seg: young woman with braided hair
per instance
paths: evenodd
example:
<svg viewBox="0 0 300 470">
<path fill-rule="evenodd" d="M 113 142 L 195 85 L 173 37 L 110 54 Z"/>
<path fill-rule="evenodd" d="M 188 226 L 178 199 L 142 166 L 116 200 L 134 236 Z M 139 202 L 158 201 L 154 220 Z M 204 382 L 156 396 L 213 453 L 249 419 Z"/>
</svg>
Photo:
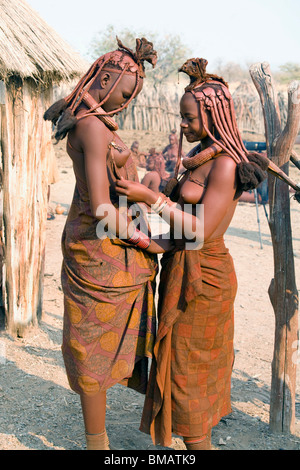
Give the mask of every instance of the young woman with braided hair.
<svg viewBox="0 0 300 470">
<path fill-rule="evenodd" d="M 67 136 L 67 152 L 72 160 L 76 181 L 75 191 L 62 238 L 63 263 L 62 270 L 62 283 L 64 298 L 63 355 L 70 387 L 80 395 L 86 432 L 87 450 L 101 450 L 110 449 L 105 428 L 106 390 L 117 383 L 121 383 L 144 393 L 147 383 L 147 359 L 151 357 L 156 325 L 153 297 L 154 280 L 157 272 L 156 254 L 164 249 L 129 222 L 127 207 L 120 207 L 115 188 L 117 179 L 122 177 L 138 182 L 137 172 L 129 151 L 115 132 L 118 127 L 112 116 L 123 110 L 142 89 L 145 74 L 144 67 L 145 60 L 155 66 L 157 58 L 152 44 L 143 38 L 137 40 L 136 53 L 127 48 L 118 40 L 119 49 L 98 58 L 69 96 L 53 105 L 45 114 L 44 118 L 56 124 L 55 138 L 59 140 Z M 104 232 L 107 224 L 113 237 Z"/>
<path fill-rule="evenodd" d="M 178 179 L 178 172 L 181 162 L 181 154 L 180 150 L 174 179 L 169 182 L 163 194 L 158 195 L 136 183 L 120 180 L 117 184 L 119 194 L 125 194 L 130 200 L 146 203 L 169 223 L 176 248 L 162 256 L 159 290 L 158 315 L 159 323 L 146 398 L 140 430 L 151 435 L 154 443 L 170 447 L 172 433 L 183 437 L 188 450 L 207 450 L 211 448 L 211 431 L 221 418 L 231 412 L 230 392 L 232 367 L 234 358 L 233 339 L 234 323 L 233 310 L 237 284 L 232 258 L 224 244 L 224 235 L 233 217 L 237 203 L 242 191 L 254 188 L 265 178 L 267 169 L 283 177 L 282 172 L 264 156 L 246 151 L 237 127 L 232 99 L 227 86 L 222 78 L 206 73 L 207 60 L 202 59 L 190 59 L 179 70 L 189 75 L 190 82 L 181 100 L 180 107 L 182 120 L 180 143 L 184 135 L 188 142 L 201 142 L 182 162 L 187 171 Z M 197 204 L 202 204 L 204 217 L 196 217 Z M 196 242 L 193 247 L 187 247 L 186 242 L 192 236 Z M 183 236 L 178 240 L 181 226 Z M 187 203 L 193 210 L 187 210 Z"/>
</svg>

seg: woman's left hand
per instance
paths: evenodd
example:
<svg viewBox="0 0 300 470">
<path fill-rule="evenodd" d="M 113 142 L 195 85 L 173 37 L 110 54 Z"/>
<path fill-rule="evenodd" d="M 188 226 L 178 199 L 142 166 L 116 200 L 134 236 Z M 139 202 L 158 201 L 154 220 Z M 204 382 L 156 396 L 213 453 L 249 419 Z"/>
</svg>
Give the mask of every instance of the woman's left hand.
<svg viewBox="0 0 300 470">
<path fill-rule="evenodd" d="M 144 185 L 138 182 L 130 181 L 123 179 L 116 181 L 116 192 L 120 195 L 126 196 L 129 202 L 137 202 L 145 203 L 149 205 L 154 204 L 158 196 L 151 190 Z"/>
</svg>

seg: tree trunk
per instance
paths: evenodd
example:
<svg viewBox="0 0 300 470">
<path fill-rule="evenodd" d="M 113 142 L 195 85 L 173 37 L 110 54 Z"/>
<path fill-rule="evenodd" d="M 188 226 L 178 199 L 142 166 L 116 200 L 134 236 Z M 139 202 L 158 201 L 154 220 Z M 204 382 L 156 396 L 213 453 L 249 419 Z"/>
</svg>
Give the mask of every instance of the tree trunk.
<svg viewBox="0 0 300 470">
<path fill-rule="evenodd" d="M 290 212 L 290 194 L 288 185 L 270 174 L 268 181 L 270 214 L 269 223 L 272 238 L 274 259 L 274 275 L 269 288 L 269 294 L 275 315 L 275 332 L 270 404 L 270 429 L 274 432 L 293 433 L 295 424 L 296 363 L 293 359 L 298 342 L 298 292 L 296 287 Z M 289 162 L 294 142 L 298 132 L 300 119 L 300 106 L 298 95 L 300 86 L 300 82 L 292 82 L 288 90 L 288 114 L 286 126 L 282 131 L 277 95 L 268 63 L 254 64 L 250 69 L 250 74 L 259 94 L 264 114 L 265 130 L 268 157 L 287 174 L 289 170 Z"/>
</svg>

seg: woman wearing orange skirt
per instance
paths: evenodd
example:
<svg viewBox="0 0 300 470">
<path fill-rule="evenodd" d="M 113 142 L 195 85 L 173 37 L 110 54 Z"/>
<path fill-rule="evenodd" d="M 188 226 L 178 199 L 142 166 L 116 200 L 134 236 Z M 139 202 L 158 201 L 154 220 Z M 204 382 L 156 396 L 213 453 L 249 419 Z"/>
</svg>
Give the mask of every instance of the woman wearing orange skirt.
<svg viewBox="0 0 300 470">
<path fill-rule="evenodd" d="M 136 183 L 120 180 L 117 184 L 119 194 L 125 195 L 132 201 L 144 202 L 170 224 L 170 233 L 177 248 L 162 256 L 158 311 L 159 322 L 149 382 L 141 425 L 141 431 L 151 434 L 154 443 L 164 446 L 171 446 L 172 433 L 183 437 L 188 450 L 206 450 L 211 448 L 211 431 L 221 418 L 231 412 L 230 390 L 232 369 L 234 357 L 233 341 L 234 331 L 234 303 L 237 287 L 237 282 L 232 259 L 224 243 L 224 235 L 233 217 L 239 197 L 243 191 L 255 188 L 264 180 L 271 161 L 261 154 L 248 153 L 243 144 L 236 122 L 232 98 L 227 85 L 222 78 L 206 73 L 207 60 L 202 59 L 190 59 L 180 70 L 188 74 L 191 79 L 180 102 L 181 119 L 181 143 L 184 136 L 188 142 L 200 142 L 182 162 L 180 150 L 175 175 L 163 194 L 158 195 Z M 181 162 L 186 169 L 183 175 L 177 178 Z"/>
<path fill-rule="evenodd" d="M 72 160 L 76 181 L 74 195 L 62 237 L 63 264 L 62 269 L 62 284 L 64 296 L 63 356 L 70 387 L 80 395 L 86 434 L 87 450 L 105 450 L 110 448 L 105 428 L 106 390 L 117 383 L 123 383 L 144 394 L 147 386 L 147 361 L 152 355 L 156 324 L 153 295 L 154 283 L 157 270 L 156 253 L 162 249 L 156 243 L 150 240 L 148 234 L 138 230 L 132 222 L 127 206 L 121 206 L 115 189 L 116 181 L 122 177 L 132 181 L 138 181 L 137 171 L 129 151 L 115 131 L 118 127 L 112 116 L 122 111 L 141 90 L 143 85 L 145 60 L 155 65 L 156 55 L 151 43 L 144 39 L 138 39 L 135 53 L 119 42 L 119 49 L 98 58 L 69 96 L 53 105 L 45 114 L 45 118 L 57 125 L 55 137 L 59 140 L 67 136 L 67 152 Z M 106 232 L 107 224 L 110 232 Z"/>
</svg>

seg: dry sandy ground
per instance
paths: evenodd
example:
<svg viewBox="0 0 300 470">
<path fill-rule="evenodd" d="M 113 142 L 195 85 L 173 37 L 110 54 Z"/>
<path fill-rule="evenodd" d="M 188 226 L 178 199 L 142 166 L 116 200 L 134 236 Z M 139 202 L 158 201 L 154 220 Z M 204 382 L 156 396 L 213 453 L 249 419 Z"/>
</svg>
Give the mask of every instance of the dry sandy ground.
<svg viewBox="0 0 300 470">
<path fill-rule="evenodd" d="M 59 181 L 51 187 L 51 205 L 54 209 L 59 202 L 67 211 L 47 223 L 47 243 L 43 318 L 39 329 L 32 329 L 26 337 L 14 340 L 4 331 L 0 332 L 0 450 L 81 450 L 85 448 L 84 432 L 78 396 L 69 390 L 61 354 L 62 316 L 62 294 L 60 284 L 61 252 L 60 239 L 74 187 L 74 179 L 71 163 L 61 146 L 57 150 L 57 159 L 59 170 Z M 274 316 L 267 292 L 273 273 L 273 260 L 271 240 L 266 217 L 262 205 L 259 210 L 263 248 L 260 247 L 256 208 L 254 204 L 239 203 L 235 216 L 225 238 L 235 262 L 239 285 L 235 311 L 235 348 L 236 356 L 232 379 L 232 414 L 222 420 L 213 431 L 212 440 L 214 450 L 300 450 L 300 378 L 298 373 L 296 408 L 296 432 L 292 435 L 275 435 L 270 433 L 268 425 L 271 376 L 271 364 L 273 352 Z M 149 437 L 138 431 L 144 397 L 121 386 L 116 386 L 108 391 L 107 418 L 107 428 L 113 445 L 129 450 L 155 449 Z M 296 272 L 298 287 L 300 284 L 300 206 L 292 199 L 291 208 Z M 128 146 L 137 137 L 145 151 L 155 145 L 160 148 L 167 143 L 167 135 L 138 134 L 127 132 L 122 134 Z M 181 439 L 174 438 L 174 449 L 185 449 Z M 293 168 L 293 175 L 300 180 L 298 171 Z"/>
</svg>

